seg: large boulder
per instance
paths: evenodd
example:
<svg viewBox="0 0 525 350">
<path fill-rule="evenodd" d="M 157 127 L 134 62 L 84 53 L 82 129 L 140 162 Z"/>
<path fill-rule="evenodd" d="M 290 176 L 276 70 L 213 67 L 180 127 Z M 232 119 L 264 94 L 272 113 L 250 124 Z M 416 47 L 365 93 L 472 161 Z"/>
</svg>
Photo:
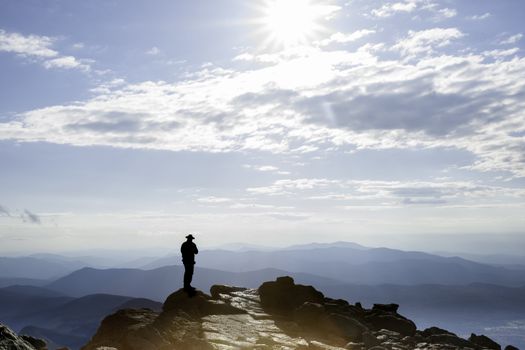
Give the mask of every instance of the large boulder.
<svg viewBox="0 0 525 350">
<path fill-rule="evenodd" d="M 37 350 L 43 350 L 47 349 L 47 344 L 44 340 L 36 338 L 32 336 L 26 335 L 21 335 L 22 340 L 23 339 L 30 344 Z"/>
<path fill-rule="evenodd" d="M 392 303 L 390 304 L 374 304 L 372 310 L 376 310 L 394 313 L 397 313 L 399 306 L 400 305 Z"/>
<path fill-rule="evenodd" d="M 132 309 L 122 309 L 107 317 L 103 320 L 97 332 L 86 346 L 83 347 L 82 350 L 92 350 L 102 346 L 111 347 L 122 347 L 122 345 L 128 344 L 127 336 L 131 332 L 135 332 L 140 329 L 145 327 L 153 322 L 158 316 L 158 314 L 148 309 L 142 309 L 138 310 Z"/>
<path fill-rule="evenodd" d="M 296 285 L 291 277 L 286 276 L 277 278 L 276 281 L 266 282 L 261 285 L 258 289 L 262 306 L 267 312 L 280 315 L 292 317 L 295 309 L 307 302 L 323 304 L 324 300 L 324 295 L 311 286 Z"/>
<path fill-rule="evenodd" d="M 406 336 L 413 336 L 416 332 L 416 325 L 412 321 L 401 316 L 396 314 L 384 313 L 373 313 L 366 316 L 365 319 L 375 330 L 385 329 L 394 331 Z"/>
<path fill-rule="evenodd" d="M 473 343 L 483 348 L 491 349 L 496 350 L 501 350 L 501 346 L 497 343 L 488 337 L 484 335 L 477 335 L 473 333 L 472 333 L 468 340 Z"/>
<path fill-rule="evenodd" d="M 456 347 L 473 349 L 476 348 L 476 345 L 465 339 L 459 337 L 455 335 L 447 334 L 438 334 L 429 336 L 428 341 L 433 344 L 438 344 L 456 346 Z"/>
<path fill-rule="evenodd" d="M 453 333 L 446 330 L 442 329 L 438 327 L 430 327 L 420 332 L 420 334 L 424 337 L 429 337 L 433 335 L 439 335 L 446 334 L 454 336 L 456 336 L 457 335 Z"/>
<path fill-rule="evenodd" d="M 210 296 L 200 291 L 189 293 L 181 289 L 168 296 L 163 306 L 163 312 L 168 313 L 184 312 L 194 317 L 202 317 L 214 314 L 218 315 L 221 314 L 242 314 L 247 312 L 245 311 L 234 307 L 220 300 L 215 300 Z"/>
<path fill-rule="evenodd" d="M 21 337 L 16 334 L 16 333 L 6 326 L 0 324 L 0 350 L 35 350 L 35 348 L 28 342 Z"/>
<path fill-rule="evenodd" d="M 340 314 L 332 313 L 326 318 L 325 327 L 327 326 L 330 328 L 326 330 L 337 334 L 344 338 L 353 342 L 361 342 L 363 339 L 363 333 L 368 330 L 365 326 L 358 321 L 352 318 Z"/>
</svg>

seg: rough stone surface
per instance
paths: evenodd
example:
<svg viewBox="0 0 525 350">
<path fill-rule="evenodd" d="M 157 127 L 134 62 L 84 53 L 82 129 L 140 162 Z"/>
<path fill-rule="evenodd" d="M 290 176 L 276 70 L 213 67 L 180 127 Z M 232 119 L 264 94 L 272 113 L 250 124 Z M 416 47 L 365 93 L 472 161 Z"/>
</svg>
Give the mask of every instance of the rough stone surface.
<svg viewBox="0 0 525 350">
<path fill-rule="evenodd" d="M 6 326 L 0 324 L 0 350 L 37 350 L 29 342 L 16 334 L 16 333 Z"/>
<path fill-rule="evenodd" d="M 497 343 L 488 337 L 484 335 L 477 335 L 473 333 L 472 333 L 468 340 L 473 343 L 483 348 L 497 350 L 501 350 L 501 346 Z"/>
<path fill-rule="evenodd" d="M 258 290 L 217 285 L 212 287 L 210 296 L 199 291 L 189 295 L 180 289 L 166 299 L 161 314 L 146 309 L 138 310 L 122 310 L 105 318 L 93 339 L 81 350 L 205 350 L 209 349 L 230 350 L 238 349 L 299 350 L 340 350 L 344 349 L 359 350 L 466 350 L 499 349 L 480 335 L 467 341 L 446 330 L 433 327 L 418 332 L 413 322 L 398 313 L 398 304 L 377 304 L 371 309 L 366 309 L 361 306 L 352 305 L 345 301 L 327 298 L 310 286 L 296 285 L 291 277 L 283 277 L 271 282 L 265 282 Z M 506 347 L 511 350 L 516 348 Z"/>
</svg>

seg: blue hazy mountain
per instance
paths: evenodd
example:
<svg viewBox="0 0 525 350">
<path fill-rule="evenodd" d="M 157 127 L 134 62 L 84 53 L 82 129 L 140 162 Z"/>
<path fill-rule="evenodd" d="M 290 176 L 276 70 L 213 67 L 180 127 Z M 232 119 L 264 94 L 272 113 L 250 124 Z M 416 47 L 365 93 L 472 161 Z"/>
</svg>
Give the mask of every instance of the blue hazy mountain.
<svg viewBox="0 0 525 350">
<path fill-rule="evenodd" d="M 444 257 L 427 253 L 406 251 L 383 248 L 368 248 L 338 243 L 324 246 L 308 245 L 273 251 L 244 251 L 210 250 L 201 252 L 198 257 L 198 266 L 234 272 L 244 272 L 272 268 L 295 272 L 308 273 L 349 283 L 362 284 L 391 284 L 410 285 L 430 283 L 434 284 L 463 285 L 473 283 L 485 283 L 512 286 L 519 286 L 525 284 L 525 275 L 523 271 L 474 262 L 458 257 Z M 177 254 L 161 258 L 143 267 L 147 269 L 168 265 L 180 264 L 180 258 Z"/>
<path fill-rule="evenodd" d="M 75 260 L 69 260 L 53 259 L 48 257 L 44 258 L 38 257 L 0 257 L 0 278 L 21 278 L 43 280 L 57 278 L 83 267 L 87 265 L 84 262 Z"/>
<path fill-rule="evenodd" d="M 173 265 L 150 270 L 132 269 L 105 269 L 83 268 L 53 282 L 46 286 L 50 289 L 63 292 L 73 296 L 80 296 L 99 293 L 104 293 L 120 295 L 128 295 L 162 301 L 172 292 L 180 288 L 182 284 L 184 269 L 181 265 Z M 193 285 L 202 290 L 207 290 L 214 284 L 222 284 L 243 286 L 255 288 L 265 281 L 274 279 L 279 276 L 290 274 L 290 272 L 276 269 L 265 269 L 238 273 L 213 269 L 196 267 Z M 305 284 L 328 285 L 339 285 L 340 281 L 304 273 L 294 273 L 295 280 Z"/>
</svg>

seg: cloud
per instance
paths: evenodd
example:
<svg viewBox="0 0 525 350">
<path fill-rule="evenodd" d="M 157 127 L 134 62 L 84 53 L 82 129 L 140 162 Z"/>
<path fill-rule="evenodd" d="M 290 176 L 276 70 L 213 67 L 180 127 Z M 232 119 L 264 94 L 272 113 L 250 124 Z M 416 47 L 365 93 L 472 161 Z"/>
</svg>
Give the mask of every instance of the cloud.
<svg viewBox="0 0 525 350">
<path fill-rule="evenodd" d="M 55 68 L 64 69 L 77 69 L 85 71 L 90 71 L 90 65 L 85 59 L 83 63 L 73 56 L 63 56 L 52 47 L 55 45 L 56 39 L 47 36 L 29 35 L 26 36 L 19 33 L 8 32 L 4 30 L 0 29 L 0 51 L 12 53 L 23 58 L 35 60 L 43 65 L 47 69 Z"/>
<path fill-rule="evenodd" d="M 511 36 L 510 36 L 506 39 L 501 41 L 500 44 L 514 44 L 521 40 L 523 36 L 523 34 L 519 33 Z"/>
<path fill-rule="evenodd" d="M 409 13 L 415 11 L 418 7 L 418 6 L 421 1 L 417 0 L 406 0 L 404 1 L 396 2 L 392 2 L 382 5 L 380 8 L 372 10 L 372 15 L 378 17 L 389 17 L 395 14 L 400 12 Z"/>
<path fill-rule="evenodd" d="M 11 216 L 11 215 L 8 209 L 1 205 L 0 206 L 0 216 L 9 216 L 7 217 Z"/>
<path fill-rule="evenodd" d="M 483 20 L 488 18 L 491 17 L 491 14 L 488 12 L 485 13 L 480 15 L 474 15 L 467 17 L 466 18 L 470 20 L 477 21 Z"/>
<path fill-rule="evenodd" d="M 449 45 L 454 40 L 464 37 L 464 34 L 458 28 L 434 28 L 420 31 L 409 31 L 407 38 L 400 40 L 397 44 L 393 46 L 393 49 L 401 51 L 404 55 L 411 55 L 425 53 L 432 53 L 436 48 L 440 48 Z"/>
<path fill-rule="evenodd" d="M 80 69 L 86 71 L 90 71 L 90 65 L 81 62 L 72 56 L 64 56 L 44 61 L 43 66 L 47 69 L 55 68 L 68 69 Z"/>
<path fill-rule="evenodd" d="M 33 213 L 26 209 L 25 209 L 20 216 L 23 222 L 25 222 L 33 224 L 40 224 L 41 222 L 40 217 L 36 214 Z"/>
<path fill-rule="evenodd" d="M 335 43 L 342 44 L 356 41 L 366 36 L 376 33 L 375 30 L 366 29 L 362 29 L 351 33 L 345 33 L 337 32 L 333 34 L 328 38 L 320 41 L 320 45 L 325 46 Z"/>
<path fill-rule="evenodd" d="M 145 54 L 155 56 L 160 54 L 160 49 L 158 47 L 154 46 L 145 52 L 147 53 Z"/>
<path fill-rule="evenodd" d="M 296 48 L 272 54 L 264 53 L 268 63 L 246 69 L 229 69 L 207 65 L 176 82 L 148 81 L 132 84 L 121 80 L 113 84 L 104 83 L 94 90 L 95 96 L 84 101 L 31 110 L 0 124 L 0 138 L 21 141 L 43 141 L 81 146 L 100 145 L 125 148 L 158 149 L 174 151 L 235 152 L 263 151 L 278 154 L 298 155 L 320 152 L 337 152 L 341 150 L 440 148 L 452 148 L 471 152 L 476 159 L 469 169 L 479 171 L 505 171 L 517 176 L 525 176 L 523 158 L 524 138 L 512 136 L 524 131 L 521 112 L 525 107 L 525 82 L 515 77 L 525 75 L 525 59 L 516 52 L 475 52 L 460 39 L 467 36 L 457 28 L 431 28 L 420 31 L 411 31 L 387 52 L 375 50 L 368 44 L 356 49 L 329 49 L 325 47 Z M 252 52 L 255 61 L 260 55 Z"/>
<path fill-rule="evenodd" d="M 51 48 L 55 40 L 46 36 L 29 35 L 28 37 L 18 33 L 10 33 L 0 29 L 0 51 L 10 52 L 22 56 L 27 57 L 50 58 L 58 56 L 58 52 L 52 49 Z"/>
<path fill-rule="evenodd" d="M 233 200 L 230 198 L 210 196 L 208 197 L 206 197 L 198 198 L 197 201 L 203 203 L 212 204 L 225 203 L 230 202 Z"/>
</svg>

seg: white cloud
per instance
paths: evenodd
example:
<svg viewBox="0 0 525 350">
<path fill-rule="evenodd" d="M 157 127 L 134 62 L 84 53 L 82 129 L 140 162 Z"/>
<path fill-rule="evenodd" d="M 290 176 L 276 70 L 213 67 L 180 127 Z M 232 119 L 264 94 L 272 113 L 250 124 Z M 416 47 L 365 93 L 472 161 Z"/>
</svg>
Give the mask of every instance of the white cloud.
<svg viewBox="0 0 525 350">
<path fill-rule="evenodd" d="M 338 32 L 333 34 L 328 38 L 321 41 L 320 43 L 323 47 L 334 43 L 338 43 L 342 44 L 350 42 L 356 41 L 364 37 L 375 33 L 377 31 L 367 29 L 363 29 L 350 33 L 344 33 Z"/>
<path fill-rule="evenodd" d="M 225 203 L 230 202 L 233 200 L 230 198 L 222 197 L 208 196 L 210 197 L 206 197 L 198 198 L 197 201 L 203 203 L 212 204 Z"/>
<path fill-rule="evenodd" d="M 506 171 L 518 176 L 525 175 L 523 164 L 524 139 L 512 133 L 524 132 L 522 112 L 525 108 L 525 102 L 518 97 L 525 91 L 525 80 L 515 78 L 525 75 L 525 59 L 519 56 L 512 58 L 500 51 L 497 61 L 487 59 L 487 54 L 459 50 L 443 53 L 441 49 L 465 35 L 458 28 L 435 28 L 411 33 L 395 45 L 396 49 L 414 59 L 380 58 L 375 50 L 361 48 L 353 51 L 316 48 L 301 48 L 272 55 L 273 63 L 245 70 L 226 69 L 209 65 L 175 83 L 149 81 L 133 84 L 121 81 L 111 86 L 105 83 L 95 90 L 96 95 L 85 101 L 31 110 L 8 122 L 0 123 L 0 138 L 22 141 L 42 141 L 83 146 L 100 145 L 127 148 L 160 149 L 175 151 L 242 152 L 255 150 L 299 156 L 324 152 L 335 152 L 350 148 L 355 151 L 370 149 L 454 148 L 472 153 L 476 158 L 470 169 L 480 171 Z M 456 44 L 463 49 L 459 39 Z"/>
<path fill-rule="evenodd" d="M 418 7 L 418 3 L 420 3 L 420 0 L 407 0 L 399 2 L 392 2 L 385 4 L 379 8 L 372 10 L 372 15 L 379 17 L 389 17 L 397 13 L 402 12 L 409 13 L 415 11 Z"/>
<path fill-rule="evenodd" d="M 88 71 L 90 70 L 90 66 L 77 60 L 74 56 L 63 56 L 45 61 L 43 63 L 44 67 L 48 69 L 52 68 L 73 69 L 79 69 L 83 70 Z"/>
<path fill-rule="evenodd" d="M 0 51 L 13 53 L 21 57 L 35 60 L 43 65 L 47 69 L 53 68 L 68 69 L 79 69 L 85 71 L 90 71 L 90 65 L 86 59 L 82 63 L 76 58 L 72 56 L 66 56 L 62 55 L 51 47 L 55 46 L 56 39 L 45 36 L 31 35 L 25 36 L 19 33 L 11 33 L 4 30 L 0 29 Z"/>
<path fill-rule="evenodd" d="M 0 51 L 10 52 L 18 55 L 43 58 L 57 57 L 59 53 L 51 48 L 54 42 L 52 38 L 44 36 L 31 35 L 27 36 L 17 33 L 10 33 L 0 29 Z"/>
<path fill-rule="evenodd" d="M 523 36 L 523 34 L 519 33 L 514 35 L 513 35 L 504 40 L 503 40 L 499 43 L 504 44 L 514 44 L 521 40 Z"/>
<path fill-rule="evenodd" d="M 154 55 L 159 55 L 160 53 L 160 49 L 158 47 L 154 46 L 145 52 L 147 53 L 145 54 L 156 56 Z"/>
<path fill-rule="evenodd" d="M 474 15 L 467 17 L 467 19 L 477 21 L 486 19 L 490 17 L 492 15 L 488 12 L 485 13 L 480 15 Z"/>
<path fill-rule="evenodd" d="M 397 44 L 393 46 L 393 49 L 398 50 L 407 55 L 426 53 L 431 53 L 437 48 L 443 47 L 450 44 L 452 41 L 463 37 L 464 35 L 458 28 L 434 28 L 420 31 L 409 31 L 407 38 L 400 40 Z"/>
</svg>

